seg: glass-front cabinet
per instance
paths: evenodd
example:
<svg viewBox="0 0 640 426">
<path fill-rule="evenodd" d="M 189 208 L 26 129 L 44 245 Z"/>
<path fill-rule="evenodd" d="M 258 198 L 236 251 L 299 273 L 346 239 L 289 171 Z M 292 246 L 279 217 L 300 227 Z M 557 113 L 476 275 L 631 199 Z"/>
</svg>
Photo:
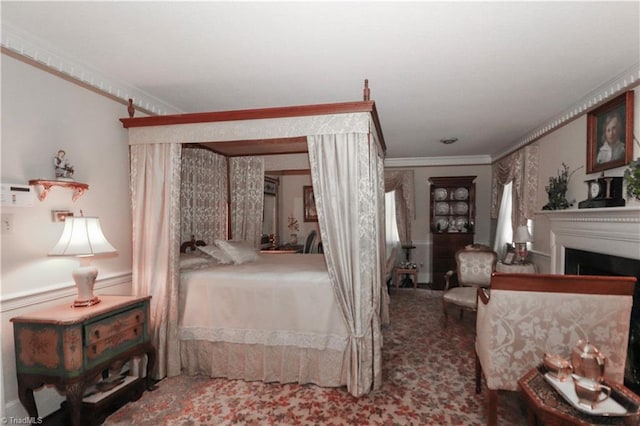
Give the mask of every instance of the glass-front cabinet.
<svg viewBox="0 0 640 426">
<path fill-rule="evenodd" d="M 475 213 L 475 176 L 450 176 L 446 177 L 430 177 L 430 224 L 432 239 L 432 286 L 436 289 L 443 289 L 445 284 L 444 276 L 448 270 L 455 270 L 455 252 L 466 245 L 474 243 Z"/>
</svg>

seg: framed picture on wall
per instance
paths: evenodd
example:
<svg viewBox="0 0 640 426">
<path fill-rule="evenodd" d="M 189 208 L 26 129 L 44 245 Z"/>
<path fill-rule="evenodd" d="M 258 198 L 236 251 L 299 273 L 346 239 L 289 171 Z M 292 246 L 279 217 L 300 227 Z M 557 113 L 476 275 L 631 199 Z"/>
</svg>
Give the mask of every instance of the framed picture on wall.
<svg viewBox="0 0 640 426">
<path fill-rule="evenodd" d="M 264 194 L 269 195 L 274 195 L 274 197 L 277 193 L 277 189 L 278 181 L 275 179 L 269 177 L 265 177 L 264 180 Z"/>
<path fill-rule="evenodd" d="M 303 198 L 304 218 L 304 222 L 317 222 L 318 220 L 317 212 L 316 208 L 315 199 L 312 186 L 303 186 Z"/>
<path fill-rule="evenodd" d="M 612 100 L 588 113 L 587 118 L 587 174 L 598 172 L 626 165 L 632 161 L 633 151 L 633 121 L 634 91 L 629 91 Z"/>
</svg>

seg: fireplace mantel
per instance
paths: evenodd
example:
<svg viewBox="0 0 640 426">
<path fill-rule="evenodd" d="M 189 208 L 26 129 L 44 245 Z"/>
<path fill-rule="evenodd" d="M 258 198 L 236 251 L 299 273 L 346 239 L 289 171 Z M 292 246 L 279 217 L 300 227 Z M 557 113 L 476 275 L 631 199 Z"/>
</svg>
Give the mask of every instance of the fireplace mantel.
<svg viewBox="0 0 640 426">
<path fill-rule="evenodd" d="M 640 207 L 632 207 L 601 208 L 591 209 L 574 209 L 550 211 L 541 211 L 536 213 L 548 217 L 550 228 L 551 273 L 564 274 L 565 248 L 571 248 L 640 260 Z"/>
</svg>

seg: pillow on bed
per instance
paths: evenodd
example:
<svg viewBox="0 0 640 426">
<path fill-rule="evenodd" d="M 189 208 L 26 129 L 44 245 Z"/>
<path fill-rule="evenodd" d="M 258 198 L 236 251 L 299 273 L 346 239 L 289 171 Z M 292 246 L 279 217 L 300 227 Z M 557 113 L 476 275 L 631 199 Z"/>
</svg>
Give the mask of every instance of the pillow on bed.
<svg viewBox="0 0 640 426">
<path fill-rule="evenodd" d="M 234 240 L 216 240 L 216 244 L 232 259 L 235 264 L 240 264 L 255 261 L 259 259 L 259 255 L 256 248 L 246 241 Z"/>
<path fill-rule="evenodd" d="M 206 266 L 210 264 L 210 259 L 196 253 L 180 253 L 179 266 L 180 270 L 201 268 Z"/>
<path fill-rule="evenodd" d="M 225 251 L 219 247 L 215 245 L 208 245 L 206 246 L 198 246 L 197 249 L 213 258 L 220 264 L 230 264 L 234 262 L 231 257 L 227 255 Z"/>
</svg>

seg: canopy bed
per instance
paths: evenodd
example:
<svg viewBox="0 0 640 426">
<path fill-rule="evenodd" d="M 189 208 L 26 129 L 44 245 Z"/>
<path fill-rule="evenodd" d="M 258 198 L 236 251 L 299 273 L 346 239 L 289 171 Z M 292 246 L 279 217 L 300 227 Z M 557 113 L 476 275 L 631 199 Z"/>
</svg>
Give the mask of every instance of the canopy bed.
<svg viewBox="0 0 640 426">
<path fill-rule="evenodd" d="M 156 378 L 203 370 L 213 375 L 282 382 L 311 382 L 329 386 L 346 385 L 351 395 L 362 396 L 381 385 L 381 318 L 387 318 L 388 295 L 382 290 L 385 258 L 383 161 L 385 146 L 375 104 L 369 100 L 365 81 L 365 101 L 356 102 L 120 119 L 129 132 L 133 229 L 133 290 L 135 295 L 152 295 L 151 318 L 152 336 L 158 351 Z M 215 230 L 208 236 L 196 232 L 196 237 L 209 243 L 215 240 L 247 240 L 259 244 L 260 225 L 255 230 L 247 211 L 256 211 L 254 204 L 261 204 L 262 187 L 256 189 L 254 184 L 265 180 L 252 178 L 250 174 L 260 173 L 261 155 L 308 153 L 319 224 L 325 254 L 305 256 L 315 274 L 324 276 L 310 292 L 316 291 L 334 300 L 325 308 L 331 315 L 325 342 L 287 345 L 285 340 L 239 340 L 220 338 L 202 339 L 208 331 L 188 329 L 196 308 L 201 316 L 214 309 L 222 316 L 221 306 L 211 307 L 217 297 L 240 300 L 257 295 L 230 294 L 234 286 L 229 278 L 218 280 L 218 288 L 197 279 L 205 273 L 199 269 L 180 275 L 179 250 L 185 234 L 194 228 L 181 229 L 185 198 L 181 191 L 181 181 L 191 179 L 184 162 L 185 146 L 194 144 L 205 146 L 219 155 L 214 168 L 225 171 L 215 180 L 219 196 L 203 197 L 214 203 L 192 217 L 215 211 Z M 260 266 L 282 270 L 280 280 L 282 304 L 278 309 L 299 322 L 301 315 L 291 315 L 294 309 L 303 310 L 318 297 L 304 297 L 303 279 L 283 272 L 290 266 L 273 264 L 295 255 L 272 255 L 269 261 L 262 258 L 251 265 L 238 265 L 250 269 Z M 247 358 L 246 364 L 237 376 L 228 373 L 236 367 L 228 367 L 220 375 L 201 365 L 225 359 Z M 294 358 L 308 365 L 294 375 L 288 367 L 276 372 L 268 366 L 287 366 Z M 196 286 L 209 293 L 209 300 L 188 294 Z M 308 300 L 290 309 L 291 297 Z M 191 304 L 194 298 L 210 307 L 194 308 Z M 236 282 L 252 272 L 234 273 Z M 243 286 L 244 291 L 257 291 L 254 283 Z M 240 313 L 243 306 L 232 306 L 231 312 Z M 277 327 L 283 327 L 281 318 L 276 318 Z"/>
</svg>

